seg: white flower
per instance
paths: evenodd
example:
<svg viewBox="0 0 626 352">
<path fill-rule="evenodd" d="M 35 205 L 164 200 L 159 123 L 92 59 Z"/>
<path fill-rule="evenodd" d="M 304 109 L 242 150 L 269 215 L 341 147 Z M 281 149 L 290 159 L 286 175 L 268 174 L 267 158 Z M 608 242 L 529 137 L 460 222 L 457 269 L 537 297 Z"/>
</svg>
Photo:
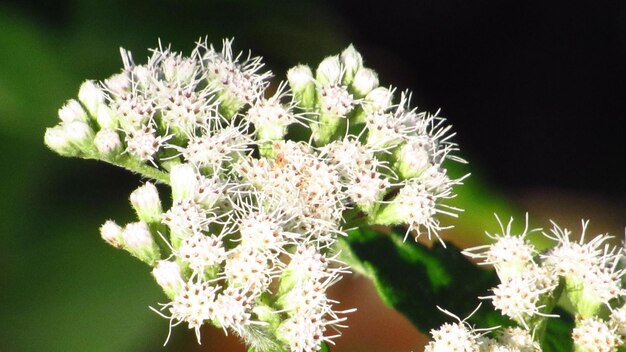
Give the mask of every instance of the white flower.
<svg viewBox="0 0 626 352">
<path fill-rule="evenodd" d="M 541 296 L 554 288 L 539 289 L 536 284 L 536 278 L 531 276 L 520 275 L 505 280 L 493 289 L 493 295 L 480 298 L 490 298 L 495 308 L 508 316 L 524 325 L 527 319 L 536 315 L 547 317 L 541 310 L 544 306 L 540 304 Z"/>
<path fill-rule="evenodd" d="M 169 138 L 164 138 L 155 134 L 155 129 L 148 125 L 147 125 L 140 129 L 133 131 L 127 131 L 125 139 L 127 145 L 126 150 L 129 154 L 138 158 L 142 161 L 154 161 L 154 156 L 163 145 L 163 143 Z"/>
<path fill-rule="evenodd" d="M 558 242 L 557 246 L 543 255 L 544 261 L 544 266 L 566 279 L 566 283 L 568 295 L 578 312 L 584 317 L 590 317 L 594 315 L 602 304 L 607 304 L 612 299 L 624 294 L 621 282 L 621 278 L 626 270 L 617 268 L 621 255 L 616 249 L 611 249 L 606 245 L 602 245 L 611 237 L 607 235 L 598 235 L 586 244 L 584 240 L 588 221 L 583 221 L 581 239 L 577 242 L 571 242 L 570 237 L 571 232 L 567 229 L 562 229 L 554 223 L 550 235 L 546 234 L 546 236 Z"/>
<path fill-rule="evenodd" d="M 427 233 L 429 239 L 435 236 L 439 238 L 438 233 L 443 229 L 449 228 L 441 225 L 439 220 L 435 215 L 442 214 L 457 217 L 457 213 L 460 209 L 439 204 L 439 200 L 453 197 L 451 187 L 454 183 L 460 181 L 452 181 L 444 177 L 438 188 L 416 179 L 408 180 L 388 206 L 380 212 L 375 220 L 377 224 L 384 225 L 406 223 L 408 227 L 407 233 L 405 239 L 411 231 L 415 230 L 418 238 L 423 232 Z"/>
<path fill-rule="evenodd" d="M 524 230 L 519 234 L 512 234 L 513 217 L 505 226 L 496 215 L 496 219 L 500 225 L 501 233 L 490 234 L 486 233 L 489 238 L 495 241 L 493 244 L 469 248 L 463 251 L 464 254 L 470 257 L 481 260 L 480 264 L 485 265 L 493 265 L 502 281 L 511 277 L 519 275 L 528 265 L 533 259 L 537 252 L 535 248 L 526 238 L 527 235 L 540 230 L 541 229 L 529 229 L 528 213 L 526 217 Z"/>
<path fill-rule="evenodd" d="M 263 65 L 261 58 L 249 56 L 240 62 L 241 55 L 234 56 L 232 50 L 232 40 L 223 40 L 222 52 L 217 52 L 213 47 L 204 42 L 199 43 L 196 52 L 200 59 L 206 71 L 208 80 L 213 87 L 219 92 L 221 108 L 228 117 L 234 115 L 239 109 L 246 105 L 251 104 L 261 96 L 267 84 L 265 80 L 271 76 L 270 72 L 259 73 Z"/>
<path fill-rule="evenodd" d="M 171 321 L 177 321 L 173 325 L 183 322 L 187 323 L 189 328 L 194 329 L 199 344 L 200 342 L 200 328 L 205 321 L 213 319 L 215 308 L 215 298 L 216 288 L 211 286 L 208 283 L 191 281 L 184 284 L 180 291 L 169 304 L 163 308 L 169 308 Z"/>
<path fill-rule="evenodd" d="M 479 335 L 475 332 L 467 324 L 460 322 L 455 323 L 445 323 L 440 328 L 431 330 L 432 339 L 426 347 L 425 346 L 424 352 L 447 352 L 451 351 L 466 352 L 474 352 L 478 351 L 479 347 L 478 339 Z"/>
<path fill-rule="evenodd" d="M 212 219 L 211 214 L 194 201 L 190 200 L 181 200 L 175 202 L 169 210 L 162 215 L 162 223 L 167 225 L 175 236 L 181 238 L 185 238 L 203 231 L 207 230 L 208 226 Z"/>
<path fill-rule="evenodd" d="M 337 117 L 345 117 L 353 108 L 355 104 L 354 97 L 350 94 L 345 86 L 333 84 L 334 85 L 326 85 L 319 88 L 319 96 L 322 113 Z"/>
<path fill-rule="evenodd" d="M 608 326 L 606 322 L 594 317 L 580 320 L 578 320 L 576 326 L 572 332 L 572 336 L 576 350 L 583 352 L 613 352 L 617 351 L 617 347 L 622 344 L 622 340 L 615 330 L 615 329 Z"/>
<path fill-rule="evenodd" d="M 214 172 L 218 172 L 224 169 L 226 163 L 233 161 L 235 156 L 245 154 L 249 152 L 250 139 L 239 127 L 231 126 L 212 133 L 208 131 L 204 131 L 201 135 L 191 137 L 185 148 L 176 148 L 181 150 L 185 160 L 199 168 L 207 167 Z"/>
<path fill-rule="evenodd" d="M 252 303 L 245 290 L 231 288 L 229 287 L 216 297 L 215 305 L 214 318 L 225 331 L 228 327 L 237 333 L 242 336 L 244 328 L 251 323 L 251 313 Z"/>
<path fill-rule="evenodd" d="M 266 290 L 272 279 L 278 274 L 273 267 L 277 260 L 274 254 L 243 245 L 239 245 L 228 252 L 224 268 L 224 275 L 228 282 L 233 287 L 245 289 L 255 294 L 258 294 Z"/>
<path fill-rule="evenodd" d="M 539 343 L 535 342 L 532 337 L 530 333 L 526 330 L 519 327 L 509 327 L 501 331 L 498 335 L 498 341 L 505 345 L 513 351 L 524 352 L 540 352 L 541 350 Z"/>
<path fill-rule="evenodd" d="M 203 274 L 205 269 L 222 263 L 226 258 L 226 252 L 221 238 L 217 236 L 213 235 L 208 236 L 200 233 L 197 233 L 183 239 L 179 247 L 176 252 L 176 255 L 185 263 L 196 273 Z"/>
</svg>

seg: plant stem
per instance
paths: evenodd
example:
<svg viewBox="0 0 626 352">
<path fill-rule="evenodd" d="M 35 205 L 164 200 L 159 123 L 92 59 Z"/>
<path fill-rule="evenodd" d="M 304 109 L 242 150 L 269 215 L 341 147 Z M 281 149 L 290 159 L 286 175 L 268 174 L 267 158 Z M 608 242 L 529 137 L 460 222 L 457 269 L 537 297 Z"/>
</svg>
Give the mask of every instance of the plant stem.
<svg viewBox="0 0 626 352">
<path fill-rule="evenodd" d="M 131 157 L 127 155 L 117 156 L 115 159 L 104 159 L 98 156 L 88 156 L 85 158 L 103 161 L 123 168 L 140 175 L 145 178 L 149 178 L 159 183 L 165 184 L 169 184 L 169 174 L 145 163 L 136 158 Z"/>
</svg>

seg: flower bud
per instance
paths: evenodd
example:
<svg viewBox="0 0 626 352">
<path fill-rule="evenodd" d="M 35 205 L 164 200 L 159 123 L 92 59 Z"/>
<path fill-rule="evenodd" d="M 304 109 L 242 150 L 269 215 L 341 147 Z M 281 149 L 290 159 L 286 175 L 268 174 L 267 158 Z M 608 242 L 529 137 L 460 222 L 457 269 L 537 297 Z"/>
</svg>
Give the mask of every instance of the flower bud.
<svg viewBox="0 0 626 352">
<path fill-rule="evenodd" d="M 90 126 L 86 123 L 82 121 L 73 121 L 68 124 L 64 124 L 63 128 L 69 142 L 76 147 L 79 151 L 87 152 L 91 150 L 93 146 L 94 132 Z"/>
<path fill-rule="evenodd" d="M 390 89 L 383 87 L 377 87 L 369 92 L 366 96 L 363 104 L 367 111 L 372 111 L 383 110 L 391 107 L 393 98 L 393 93 Z"/>
<path fill-rule="evenodd" d="M 120 248 L 124 247 L 123 241 L 122 234 L 123 229 L 112 220 L 107 220 L 100 228 L 100 233 L 102 238 L 108 243 L 115 247 Z"/>
<path fill-rule="evenodd" d="M 180 164 L 173 167 L 170 172 L 170 180 L 172 192 L 173 201 L 188 200 L 194 199 L 196 190 L 197 182 L 196 172 L 193 166 L 189 164 Z"/>
<path fill-rule="evenodd" d="M 306 109 L 310 109 L 314 107 L 315 103 L 315 86 L 312 72 L 308 65 L 299 65 L 290 69 L 287 74 L 288 81 L 295 99 L 299 104 L 302 107 Z"/>
<path fill-rule="evenodd" d="M 132 223 L 126 225 L 122 232 L 122 237 L 125 249 L 135 257 L 152 266 L 160 257 L 160 251 L 152 235 L 148 226 L 144 221 Z"/>
<path fill-rule="evenodd" d="M 131 193 L 130 197 L 130 201 L 140 220 L 149 223 L 156 223 L 160 222 L 162 211 L 161 200 L 160 202 L 158 191 L 154 184 L 147 182 L 145 185 L 141 186 Z"/>
<path fill-rule="evenodd" d="M 45 134 L 44 141 L 47 146 L 52 150 L 63 156 L 76 156 L 79 152 L 69 140 L 66 132 L 63 126 L 59 125 L 51 128 L 47 128 Z"/>
<path fill-rule="evenodd" d="M 351 43 L 342 53 L 340 58 L 344 68 L 343 85 L 350 85 L 354 78 L 356 73 L 362 68 L 363 64 L 363 60 L 361 54 L 356 50 Z"/>
<path fill-rule="evenodd" d="M 164 260 L 160 260 L 153 269 L 152 274 L 158 283 L 170 299 L 173 299 L 182 287 L 184 282 L 182 278 L 180 266 L 175 262 Z"/>
<path fill-rule="evenodd" d="M 103 104 L 98 107 L 97 111 L 96 118 L 98 124 L 101 128 L 105 128 L 114 129 L 118 127 L 118 121 L 117 117 L 110 108 Z"/>
<path fill-rule="evenodd" d="M 432 142 L 426 137 L 417 137 L 408 141 L 397 149 L 396 154 L 397 161 L 395 165 L 396 169 L 401 177 L 405 179 L 416 177 L 420 175 L 433 164 L 433 149 Z"/>
<path fill-rule="evenodd" d="M 87 114 L 81 105 L 77 100 L 71 99 L 60 109 L 59 109 L 58 113 L 60 120 L 64 123 L 69 123 L 73 121 L 81 121 L 86 122 L 90 119 Z"/>
<path fill-rule="evenodd" d="M 342 71 L 341 64 L 338 56 L 335 55 L 325 58 L 319 65 L 316 71 L 316 78 L 317 82 L 321 85 L 331 85 L 341 83 Z"/>
<path fill-rule="evenodd" d="M 106 158 L 110 157 L 114 157 L 122 151 L 122 144 L 118 133 L 111 129 L 106 128 L 99 131 L 96 135 L 94 139 L 94 144 L 97 150 L 102 156 Z"/>
<path fill-rule="evenodd" d="M 99 106 L 104 103 L 104 94 L 102 90 L 91 80 L 86 80 L 81 86 L 79 90 L 78 96 L 79 100 L 83 103 L 87 110 L 89 114 L 93 117 L 97 116 L 97 111 Z"/>
<path fill-rule="evenodd" d="M 356 73 L 352 82 L 351 86 L 354 93 L 358 98 L 364 97 L 375 88 L 378 87 L 379 82 L 376 72 L 371 69 L 367 68 L 360 68 Z"/>
<path fill-rule="evenodd" d="M 123 95 L 130 91 L 131 87 L 130 81 L 128 77 L 127 71 L 122 73 L 116 74 L 105 80 L 104 83 L 108 91 L 114 95 Z"/>
</svg>

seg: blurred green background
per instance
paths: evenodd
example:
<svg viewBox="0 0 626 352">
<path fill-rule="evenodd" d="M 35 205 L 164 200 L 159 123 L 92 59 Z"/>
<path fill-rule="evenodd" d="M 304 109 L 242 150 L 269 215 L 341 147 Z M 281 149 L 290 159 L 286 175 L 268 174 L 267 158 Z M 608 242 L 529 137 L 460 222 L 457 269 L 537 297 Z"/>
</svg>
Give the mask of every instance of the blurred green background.
<svg viewBox="0 0 626 352">
<path fill-rule="evenodd" d="M 538 225 L 550 217 L 574 228 L 581 217 L 592 218 L 592 230 L 621 235 L 626 223 L 624 175 L 620 167 L 625 155 L 623 117 L 626 110 L 624 55 L 626 26 L 624 6 L 616 2 L 599 3 L 531 4 L 519 9 L 513 2 L 482 1 L 469 5 L 462 1 L 417 2 L 249 1 L 217 1 L 165 0 L 153 1 L 56 0 L 0 2 L 0 290 L 0 351 L 243 351 L 234 338 L 223 340 L 221 331 L 205 331 L 201 347 L 184 327 L 175 328 L 172 342 L 162 348 L 169 324 L 147 308 L 165 299 L 143 264 L 101 242 L 97 229 L 108 217 L 123 222 L 133 219 L 127 196 L 141 182 L 137 177 L 98 162 L 61 158 L 46 149 L 42 144 L 44 129 L 57 123 L 57 108 L 75 95 L 83 79 L 103 79 L 120 70 L 119 46 L 132 50 L 137 61 L 143 61 L 158 39 L 188 53 L 197 39 L 206 35 L 214 44 L 234 36 L 236 48 L 260 55 L 280 80 L 287 68 L 300 62 L 314 64 L 354 42 L 369 66 L 380 72 L 381 82 L 415 90 L 415 103 L 432 111 L 440 107 L 456 127 L 463 154 L 471 163 L 468 168 L 453 171 L 458 175 L 471 171 L 473 175 L 456 202 L 467 210 L 447 237 L 462 245 L 483 241 L 482 231 L 496 229 L 493 212 L 506 216 L 529 210 Z M 420 350 L 424 340 L 396 313 L 383 308 L 367 282 L 350 277 L 335 290 L 345 305 L 359 307 L 335 351 L 393 351 Z"/>
</svg>

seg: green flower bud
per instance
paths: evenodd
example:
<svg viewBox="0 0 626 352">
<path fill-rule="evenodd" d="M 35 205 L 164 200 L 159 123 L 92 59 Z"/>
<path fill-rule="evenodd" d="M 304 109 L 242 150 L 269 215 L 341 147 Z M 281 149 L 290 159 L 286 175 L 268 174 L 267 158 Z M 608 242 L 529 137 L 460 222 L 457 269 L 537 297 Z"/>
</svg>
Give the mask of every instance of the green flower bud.
<svg viewBox="0 0 626 352">
<path fill-rule="evenodd" d="M 86 123 L 82 121 L 73 121 L 67 124 L 63 124 L 63 128 L 67 138 L 69 142 L 73 145 L 80 151 L 87 153 L 92 151 L 93 147 L 94 136 L 94 132 L 92 128 Z"/>
<path fill-rule="evenodd" d="M 220 104 L 219 107 L 219 111 L 228 119 L 232 118 L 236 113 L 246 105 L 246 102 L 240 99 L 233 95 L 227 90 L 223 90 L 218 93 L 219 100 Z"/>
<path fill-rule="evenodd" d="M 122 236 L 124 247 L 130 254 L 150 265 L 154 265 L 160 258 L 160 251 L 158 246 L 154 240 L 153 236 L 148 226 L 145 222 L 141 221 L 142 222 L 131 223 L 126 225 L 122 232 Z"/>
<path fill-rule="evenodd" d="M 165 260 L 160 260 L 151 272 L 157 282 L 162 288 L 166 294 L 171 299 L 173 299 L 183 286 L 184 282 L 181 273 L 181 269 L 177 262 Z"/>
<path fill-rule="evenodd" d="M 426 137 L 417 137 L 408 141 L 399 147 L 395 153 L 396 159 L 395 168 L 401 177 L 405 179 L 413 178 L 420 175 L 431 166 L 433 165 L 434 160 L 433 152 L 434 148 L 431 141 Z"/>
<path fill-rule="evenodd" d="M 299 65 L 292 68 L 288 71 L 287 76 L 294 98 L 303 109 L 311 109 L 315 106 L 316 98 L 316 93 L 314 80 L 312 72 L 308 65 Z"/>
<path fill-rule="evenodd" d="M 99 154 L 105 159 L 112 158 L 118 155 L 122 152 L 122 144 L 118 133 L 111 129 L 106 128 L 99 131 L 96 135 L 94 139 L 94 144 Z"/>
<path fill-rule="evenodd" d="M 352 44 L 342 52 L 341 57 L 341 62 L 344 68 L 343 85 L 350 85 L 354 78 L 356 73 L 361 69 L 363 65 L 363 61 L 362 57 L 359 52 L 355 49 Z"/>
<path fill-rule="evenodd" d="M 341 83 L 342 73 L 341 63 L 338 56 L 331 56 L 324 59 L 319 65 L 316 71 L 316 78 L 317 82 L 321 85 L 328 85 L 337 84 Z"/>
<path fill-rule="evenodd" d="M 79 153 L 78 149 L 69 141 L 67 134 L 64 127 L 60 125 L 51 128 L 47 128 L 45 133 L 44 140 L 45 144 L 52 150 L 61 155 L 70 157 L 73 156 L 77 156 Z"/>
<path fill-rule="evenodd" d="M 98 124 L 101 128 L 105 128 L 114 129 L 118 127 L 118 119 L 110 108 L 103 104 L 99 106 L 97 111 L 96 118 Z"/>
<path fill-rule="evenodd" d="M 366 109 L 370 111 L 375 111 L 383 109 L 383 110 L 392 107 L 393 93 L 390 89 L 383 87 L 377 87 L 369 92 L 366 96 L 363 104 Z"/>
<path fill-rule="evenodd" d="M 256 306 L 252 310 L 256 315 L 260 321 L 264 322 L 269 324 L 269 330 L 274 330 L 280 325 L 281 321 L 280 316 L 275 309 L 261 302 L 257 302 Z"/>
<path fill-rule="evenodd" d="M 91 80 L 86 80 L 81 86 L 79 90 L 78 96 L 79 100 L 83 103 L 87 110 L 90 115 L 95 118 L 97 115 L 98 107 L 104 103 L 104 94 L 102 90 Z"/>
<path fill-rule="evenodd" d="M 150 224 L 154 223 L 158 223 L 161 221 L 162 207 L 157 188 L 152 183 L 148 182 L 134 191 L 130 194 L 130 201 L 140 220 Z"/>
<path fill-rule="evenodd" d="M 71 99 L 60 109 L 59 109 L 58 113 L 60 120 L 64 123 L 69 123 L 73 121 L 79 121 L 88 122 L 89 118 L 86 112 L 81 105 L 77 100 Z"/>
<path fill-rule="evenodd" d="M 171 168 L 170 175 L 170 180 L 172 191 L 172 196 L 174 201 L 189 199 L 194 199 L 196 191 L 197 179 L 196 171 L 192 165 L 188 164 L 178 164 Z"/>
<path fill-rule="evenodd" d="M 107 220 L 100 228 L 100 233 L 102 238 L 108 243 L 117 248 L 122 248 L 124 247 L 122 235 L 123 229 L 112 220 Z"/>
<path fill-rule="evenodd" d="M 604 302 L 598 299 L 597 292 L 589 287 L 589 285 L 585 285 L 584 281 L 578 278 L 566 276 L 565 281 L 567 296 L 579 315 L 584 318 L 590 318 L 596 316 L 599 312 Z"/>
<path fill-rule="evenodd" d="M 365 97 L 369 93 L 375 88 L 378 87 L 379 81 L 376 72 L 368 68 L 362 68 L 357 71 L 351 86 L 354 93 L 356 97 L 360 98 Z"/>
<path fill-rule="evenodd" d="M 392 106 L 393 93 L 390 89 L 383 87 L 378 87 L 373 89 L 367 94 L 363 100 L 361 105 L 363 109 L 359 110 L 353 120 L 354 123 L 363 123 L 366 121 L 368 113 L 375 112 L 388 109 Z"/>
</svg>

